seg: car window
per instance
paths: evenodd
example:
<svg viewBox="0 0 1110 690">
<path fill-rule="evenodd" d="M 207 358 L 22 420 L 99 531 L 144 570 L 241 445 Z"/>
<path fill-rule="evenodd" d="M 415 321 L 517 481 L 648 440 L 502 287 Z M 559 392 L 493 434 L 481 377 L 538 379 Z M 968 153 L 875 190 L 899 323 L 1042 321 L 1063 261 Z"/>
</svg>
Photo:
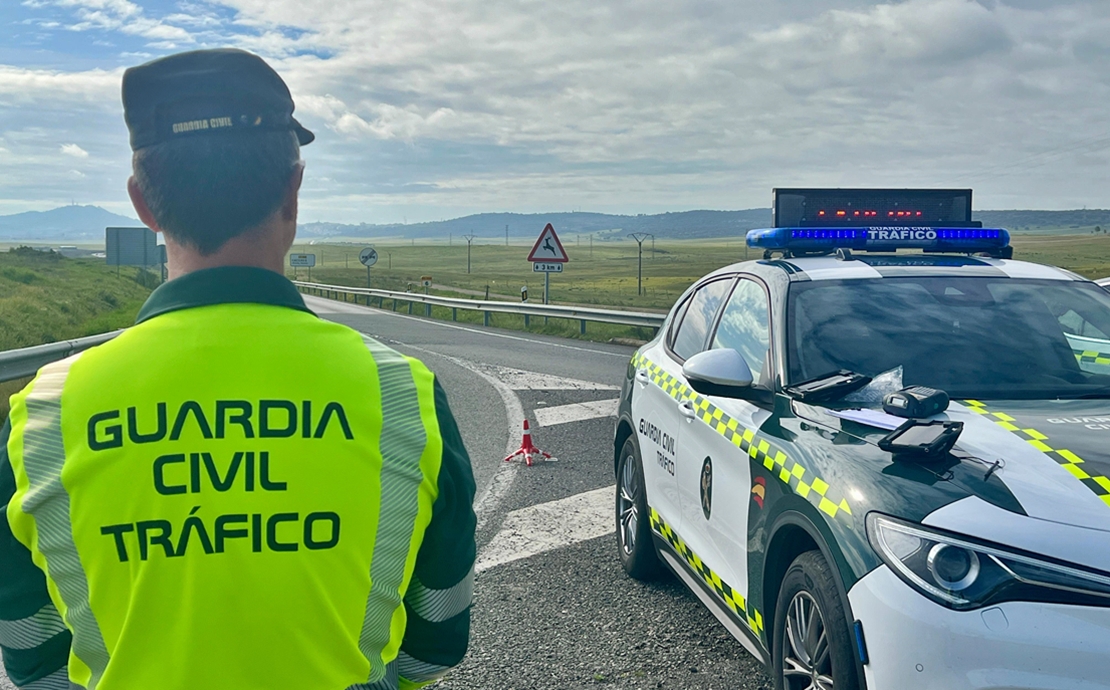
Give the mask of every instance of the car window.
<svg viewBox="0 0 1110 690">
<path fill-rule="evenodd" d="M 767 294 L 761 285 L 751 280 L 742 279 L 737 284 L 724 309 L 712 343 L 712 349 L 731 348 L 743 356 L 757 381 L 762 380 L 761 373 L 768 358 L 769 344 L 769 315 Z"/>
<path fill-rule="evenodd" d="M 1110 374 L 1110 315 L 1095 301 L 1090 299 L 1076 298 L 1068 292 L 1050 287 L 1042 291 L 1042 297 L 1049 309 L 1056 318 L 1069 343 L 1081 369 L 1087 373 Z"/>
<path fill-rule="evenodd" d="M 944 389 L 954 398 L 987 399 L 1110 396 L 1110 355 L 1101 355 L 1110 343 L 1093 335 L 1110 333 L 1110 294 L 1081 281 L 1037 280 L 965 276 L 909 276 L 867 280 L 799 282 L 791 285 L 787 305 L 789 381 L 802 381 L 843 368 L 871 376 L 900 367 L 904 383 Z"/>
<path fill-rule="evenodd" d="M 732 282 L 730 278 L 711 282 L 698 289 L 690 300 L 671 349 L 677 356 L 684 360 L 703 350 L 715 316 Z"/>
<path fill-rule="evenodd" d="M 682 304 L 677 311 L 670 326 L 667 342 L 667 346 L 673 350 L 674 346 L 680 326 L 692 300 L 687 298 Z"/>
</svg>

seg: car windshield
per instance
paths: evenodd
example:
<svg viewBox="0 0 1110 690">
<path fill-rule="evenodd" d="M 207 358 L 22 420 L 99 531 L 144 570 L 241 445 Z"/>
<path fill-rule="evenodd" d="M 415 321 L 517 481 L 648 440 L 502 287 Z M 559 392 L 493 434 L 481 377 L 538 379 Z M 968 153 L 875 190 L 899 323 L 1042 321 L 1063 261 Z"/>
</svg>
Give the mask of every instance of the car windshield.
<svg viewBox="0 0 1110 690">
<path fill-rule="evenodd" d="M 1110 397 L 1110 294 L 1092 284 L 1075 281 L 1013 279 L 1009 278 L 928 276 L 873 279 L 800 282 L 791 285 L 788 300 L 788 370 L 790 383 L 808 380 L 842 368 L 873 376 L 902 366 L 904 385 L 921 385 L 943 389 L 955 398 L 990 399 Z"/>
</svg>

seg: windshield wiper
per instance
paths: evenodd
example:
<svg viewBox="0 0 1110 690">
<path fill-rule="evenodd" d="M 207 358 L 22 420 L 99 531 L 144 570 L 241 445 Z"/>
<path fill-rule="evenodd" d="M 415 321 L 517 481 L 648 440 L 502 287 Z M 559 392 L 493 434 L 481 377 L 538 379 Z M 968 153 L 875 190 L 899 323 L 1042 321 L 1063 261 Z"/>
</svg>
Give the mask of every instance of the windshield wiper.
<svg viewBox="0 0 1110 690">
<path fill-rule="evenodd" d="M 792 397 L 807 403 L 814 403 L 827 402 L 839 399 L 867 385 L 872 381 L 871 377 L 847 370 L 840 370 L 785 387 L 784 391 Z"/>
<path fill-rule="evenodd" d="M 1073 397 L 1069 397 L 1068 399 L 1110 399 L 1110 390 L 1098 392 L 1085 394 Z"/>
</svg>

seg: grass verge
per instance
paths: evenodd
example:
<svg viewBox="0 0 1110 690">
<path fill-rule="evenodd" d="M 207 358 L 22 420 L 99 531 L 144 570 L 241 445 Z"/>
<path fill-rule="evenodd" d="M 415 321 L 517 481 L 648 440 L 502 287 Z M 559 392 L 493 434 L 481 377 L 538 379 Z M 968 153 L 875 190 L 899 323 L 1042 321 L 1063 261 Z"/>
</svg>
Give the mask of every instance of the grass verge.
<svg viewBox="0 0 1110 690">
<path fill-rule="evenodd" d="M 115 330 L 131 324 L 153 285 L 151 273 L 143 274 L 133 268 L 123 268 L 118 272 L 95 260 L 67 259 L 54 252 L 42 252 L 23 247 L 0 253 L 0 351 L 26 347 Z M 0 419 L 7 418 L 8 398 L 27 382 L 0 383 Z"/>
</svg>

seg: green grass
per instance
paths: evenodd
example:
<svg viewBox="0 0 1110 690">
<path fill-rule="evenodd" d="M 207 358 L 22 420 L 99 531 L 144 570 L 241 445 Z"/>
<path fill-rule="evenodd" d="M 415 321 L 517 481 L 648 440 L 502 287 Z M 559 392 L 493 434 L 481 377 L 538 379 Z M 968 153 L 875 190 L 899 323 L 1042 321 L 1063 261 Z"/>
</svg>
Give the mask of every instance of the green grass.
<svg viewBox="0 0 1110 690">
<path fill-rule="evenodd" d="M 550 299 L 553 303 L 595 305 L 649 311 L 666 311 L 692 282 L 721 266 L 758 256 L 736 240 L 656 241 L 654 259 L 648 242 L 644 245 L 642 282 L 645 294 L 636 295 L 637 247 L 633 241 L 595 241 L 591 250 L 586 236 L 581 246 L 573 236 L 562 239 L 570 259 L 563 274 L 552 274 Z M 476 244 L 471 247 L 471 271 L 468 275 L 466 242 L 458 239 L 452 247 L 442 241 L 405 242 L 401 241 L 374 242 L 381 260 L 371 269 L 371 286 L 382 289 L 424 291 L 419 282 L 423 275 L 431 275 L 435 284 L 445 289 L 433 289 L 431 293 L 449 296 L 468 296 L 467 291 L 485 294 L 487 287 L 491 298 L 519 301 L 521 285 L 528 285 L 530 302 L 543 302 L 543 274 L 534 274 L 525 259 L 531 245 Z M 1015 258 L 1059 266 L 1091 278 L 1110 277 L 1110 235 L 1015 235 Z M 358 263 L 359 243 L 296 245 L 294 253 L 316 253 L 317 265 L 310 273 L 314 282 L 366 287 L 366 269 Z M 646 339 L 651 331 L 589 322 L 585 336 L 579 333 L 579 322 L 532 317 L 528 331 L 601 341 L 616 337 Z M 491 314 L 491 325 L 524 330 L 523 316 Z M 480 324 L 483 314 L 460 309 L 457 320 Z M 451 319 L 451 309 L 435 307 L 431 316 Z M 413 314 L 423 315 L 424 306 L 416 303 Z M 306 269 L 297 269 L 298 278 L 308 279 Z M 397 308 L 407 313 L 407 302 Z"/>
<path fill-rule="evenodd" d="M 643 295 L 637 296 L 637 247 L 634 241 L 594 241 L 591 253 L 586 235 L 579 246 L 575 235 L 561 238 L 570 259 L 563 274 L 551 274 L 551 302 L 665 311 L 691 282 L 717 267 L 757 256 L 753 250 L 750 254 L 739 240 L 656 241 L 654 259 L 649 242 L 643 244 Z M 435 284 L 483 292 L 488 284 L 492 298 L 498 296 L 519 301 L 521 286 L 528 285 L 530 301 L 542 301 L 544 275 L 533 273 L 526 257 L 532 245 L 474 244 L 471 250 L 471 274 L 467 274 L 467 243 L 456 238 L 453 247 L 442 241 L 374 242 L 381 258 L 370 271 L 374 288 L 403 289 L 408 283 L 418 287 L 421 275 L 432 275 Z M 312 269 L 313 281 L 366 287 L 366 270 L 356 259 L 363 244 L 297 244 L 293 252 L 317 254 L 317 267 Z M 307 279 L 307 269 L 297 269 L 300 279 Z"/>
<path fill-rule="evenodd" d="M 0 254 L 0 351 L 30 346 L 105 332 L 130 325 L 150 290 L 149 278 L 140 284 L 136 268 L 122 268 L 118 277 L 115 268 L 106 267 L 101 260 L 72 260 L 54 254 L 25 249 L 14 249 Z M 7 415 L 8 396 L 21 388 L 25 380 L 0 384 L 0 420 Z"/>
<path fill-rule="evenodd" d="M 1067 269 L 1088 278 L 1096 279 L 1110 276 L 1110 236 L 1104 234 L 1037 236 L 1035 235 L 1015 235 L 1012 241 L 1015 251 L 1015 259 L 1052 265 Z"/>
<path fill-rule="evenodd" d="M 150 290 L 135 280 L 137 269 L 123 268 L 120 276 L 97 260 L 68 260 L 58 255 L 26 251 L 0 252 L 0 351 L 112 330 L 130 324 Z M 643 295 L 636 295 L 637 246 L 633 241 L 594 241 L 591 251 L 588 235 L 562 237 L 570 259 L 563 274 L 552 274 L 550 298 L 555 303 L 592 305 L 664 312 L 694 280 L 723 265 L 756 257 L 756 252 L 746 250 L 740 239 L 716 240 L 657 241 L 653 258 L 649 241 L 645 243 L 643 257 Z M 531 303 L 542 302 L 543 275 L 533 273 L 525 259 L 531 245 L 475 244 L 471 247 L 471 271 L 468 275 L 466 242 L 457 238 L 451 247 L 444 241 L 375 241 L 381 260 L 370 270 L 374 288 L 421 291 L 420 276 L 431 275 L 436 285 L 445 286 L 433 293 L 459 297 L 469 290 L 485 295 L 487 285 L 492 299 L 519 301 L 521 285 L 528 285 Z M 1110 235 L 1015 235 L 1015 256 L 1019 259 L 1056 265 L 1092 278 L 1110 276 Z M 347 243 L 297 244 L 292 251 L 317 254 L 318 266 L 312 270 L 312 280 L 343 285 L 366 286 L 366 270 L 356 260 L 363 241 Z M 589 323 L 585 337 L 580 334 L 578 321 L 532 317 L 528 331 L 603 341 L 615 337 L 648 338 L 651 330 Z M 523 330 L 523 316 L 491 314 L 491 326 Z M 6 413 L 7 396 L 19 387 L 14 384 L 0 384 L 0 416 Z M 465 323 L 482 323 L 482 313 L 460 310 L 456 318 Z M 432 316 L 450 320 L 451 309 L 435 307 Z M 413 313 L 423 315 L 423 305 L 416 304 Z M 298 269 L 299 278 L 308 278 L 306 269 Z M 397 309 L 408 312 L 407 303 L 400 303 Z"/>
</svg>

